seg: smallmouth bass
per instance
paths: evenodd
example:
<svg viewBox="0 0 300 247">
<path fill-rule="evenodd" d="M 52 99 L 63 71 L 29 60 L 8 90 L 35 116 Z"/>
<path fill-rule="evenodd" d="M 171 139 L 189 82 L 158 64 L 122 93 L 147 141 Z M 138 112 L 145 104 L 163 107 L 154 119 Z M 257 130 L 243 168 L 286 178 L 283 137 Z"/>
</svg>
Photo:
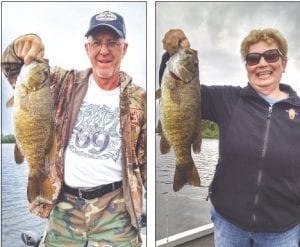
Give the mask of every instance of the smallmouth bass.
<svg viewBox="0 0 300 247">
<path fill-rule="evenodd" d="M 45 164 L 46 159 L 52 159 L 55 155 L 56 144 L 54 128 L 55 128 L 54 113 L 54 108 L 52 99 L 50 93 L 49 80 L 50 70 L 49 65 L 47 60 L 37 60 L 27 65 L 23 65 L 17 79 L 13 99 L 8 101 L 7 106 L 14 106 L 13 114 L 16 143 L 14 152 L 16 164 L 22 163 L 25 157 L 29 166 L 27 193 L 28 201 L 33 202 L 34 200 L 43 201 L 50 201 L 53 192 L 53 188 L 46 169 Z"/>
<path fill-rule="evenodd" d="M 191 145 L 193 148 L 194 153 L 199 153 L 201 149 L 202 136 L 201 133 L 201 100 L 198 61 L 197 51 L 190 48 L 181 48 L 168 60 L 163 76 L 160 97 L 160 117 L 162 128 L 162 133 L 160 145 L 160 149 L 162 154 L 168 153 L 172 146 L 175 154 L 176 167 L 173 185 L 173 190 L 178 191 L 187 183 L 194 186 L 200 186 L 200 178 L 198 172 L 191 155 Z"/>
</svg>

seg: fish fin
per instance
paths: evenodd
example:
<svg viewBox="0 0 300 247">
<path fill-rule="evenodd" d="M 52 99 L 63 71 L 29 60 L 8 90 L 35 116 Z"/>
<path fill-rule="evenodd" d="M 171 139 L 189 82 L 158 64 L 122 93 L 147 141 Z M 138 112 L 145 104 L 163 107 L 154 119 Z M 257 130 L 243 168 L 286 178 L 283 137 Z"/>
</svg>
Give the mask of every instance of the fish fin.
<svg viewBox="0 0 300 247">
<path fill-rule="evenodd" d="M 162 130 L 161 134 L 160 145 L 160 150 L 162 154 L 165 154 L 169 152 L 170 150 L 170 146 Z"/>
<path fill-rule="evenodd" d="M 15 144 L 14 151 L 14 158 L 16 163 L 19 164 L 23 163 L 24 161 L 24 156 L 20 150 L 17 144 Z"/>
<path fill-rule="evenodd" d="M 12 96 L 6 103 L 6 107 L 13 107 L 14 105 L 14 96 Z"/>
<path fill-rule="evenodd" d="M 27 197 L 29 202 L 32 202 L 39 197 L 41 199 L 48 200 L 46 201 L 51 201 L 51 200 L 54 190 L 52 186 L 52 184 L 49 178 L 48 177 L 43 175 L 41 176 L 36 175 L 36 176 L 29 177 L 28 181 L 27 192 Z"/>
<path fill-rule="evenodd" d="M 180 100 L 181 102 L 180 98 L 179 89 L 176 87 L 175 87 L 171 89 L 170 92 L 170 97 L 175 103 L 180 104 Z"/>
<path fill-rule="evenodd" d="M 160 88 L 156 90 L 155 95 L 155 99 L 157 99 L 161 98 L 161 88 Z"/>
<path fill-rule="evenodd" d="M 198 123 L 197 127 L 194 133 L 194 137 L 192 145 L 193 149 L 193 152 L 196 153 L 200 153 L 201 149 L 202 138 L 201 125 L 201 120 L 199 120 Z"/>
<path fill-rule="evenodd" d="M 173 189 L 175 192 L 179 190 L 187 183 L 190 185 L 196 186 L 200 187 L 200 178 L 197 169 L 193 163 L 191 167 L 191 165 L 178 166 L 177 164 L 174 177 Z"/>
<path fill-rule="evenodd" d="M 57 139 L 55 134 L 53 134 L 52 142 L 51 142 L 49 150 L 46 151 L 46 159 L 49 160 L 54 160 L 56 156 L 57 150 Z"/>
</svg>

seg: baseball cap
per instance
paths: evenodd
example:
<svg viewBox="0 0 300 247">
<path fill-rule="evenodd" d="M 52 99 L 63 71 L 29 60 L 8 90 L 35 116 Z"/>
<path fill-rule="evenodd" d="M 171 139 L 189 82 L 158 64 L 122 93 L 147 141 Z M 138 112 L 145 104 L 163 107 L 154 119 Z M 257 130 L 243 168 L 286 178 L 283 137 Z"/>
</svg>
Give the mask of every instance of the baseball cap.
<svg viewBox="0 0 300 247">
<path fill-rule="evenodd" d="M 126 34 L 126 30 L 124 21 L 123 17 L 118 14 L 114 12 L 108 11 L 104 11 L 93 16 L 90 21 L 90 25 L 88 30 L 84 37 L 87 37 L 94 30 L 99 27 L 107 27 L 111 29 L 116 32 L 119 37 L 125 39 Z"/>
</svg>

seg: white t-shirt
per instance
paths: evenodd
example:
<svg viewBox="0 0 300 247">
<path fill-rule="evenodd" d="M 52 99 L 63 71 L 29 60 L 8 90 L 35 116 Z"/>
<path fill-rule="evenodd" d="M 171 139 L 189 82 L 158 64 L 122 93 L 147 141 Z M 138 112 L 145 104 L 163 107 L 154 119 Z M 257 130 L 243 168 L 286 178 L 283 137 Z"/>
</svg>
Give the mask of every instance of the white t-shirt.
<svg viewBox="0 0 300 247">
<path fill-rule="evenodd" d="M 65 160 L 64 177 L 66 184 L 72 187 L 93 187 L 122 180 L 120 156 L 121 158 L 121 144 L 120 121 L 119 117 L 120 113 L 119 105 L 120 87 L 113 90 L 103 90 L 97 85 L 92 76 L 90 76 L 88 90 L 86 95 L 81 105 L 79 113 L 68 145 L 66 149 L 64 160 Z"/>
</svg>

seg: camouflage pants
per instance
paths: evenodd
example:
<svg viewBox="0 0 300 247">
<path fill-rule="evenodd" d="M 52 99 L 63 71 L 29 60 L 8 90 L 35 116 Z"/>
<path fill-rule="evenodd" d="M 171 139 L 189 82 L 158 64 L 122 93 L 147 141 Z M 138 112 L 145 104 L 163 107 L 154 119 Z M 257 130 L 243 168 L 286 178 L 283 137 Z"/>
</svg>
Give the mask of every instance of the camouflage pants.
<svg viewBox="0 0 300 247">
<path fill-rule="evenodd" d="M 122 188 L 120 188 L 99 198 L 88 200 L 81 199 L 65 193 L 59 203 L 55 206 L 50 215 L 44 238 L 41 242 L 40 246 L 53 247 L 82 247 L 87 246 L 108 247 L 119 247 L 142 246 L 138 242 L 138 237 L 136 229 L 130 224 L 130 217 L 126 209 Z"/>
</svg>

